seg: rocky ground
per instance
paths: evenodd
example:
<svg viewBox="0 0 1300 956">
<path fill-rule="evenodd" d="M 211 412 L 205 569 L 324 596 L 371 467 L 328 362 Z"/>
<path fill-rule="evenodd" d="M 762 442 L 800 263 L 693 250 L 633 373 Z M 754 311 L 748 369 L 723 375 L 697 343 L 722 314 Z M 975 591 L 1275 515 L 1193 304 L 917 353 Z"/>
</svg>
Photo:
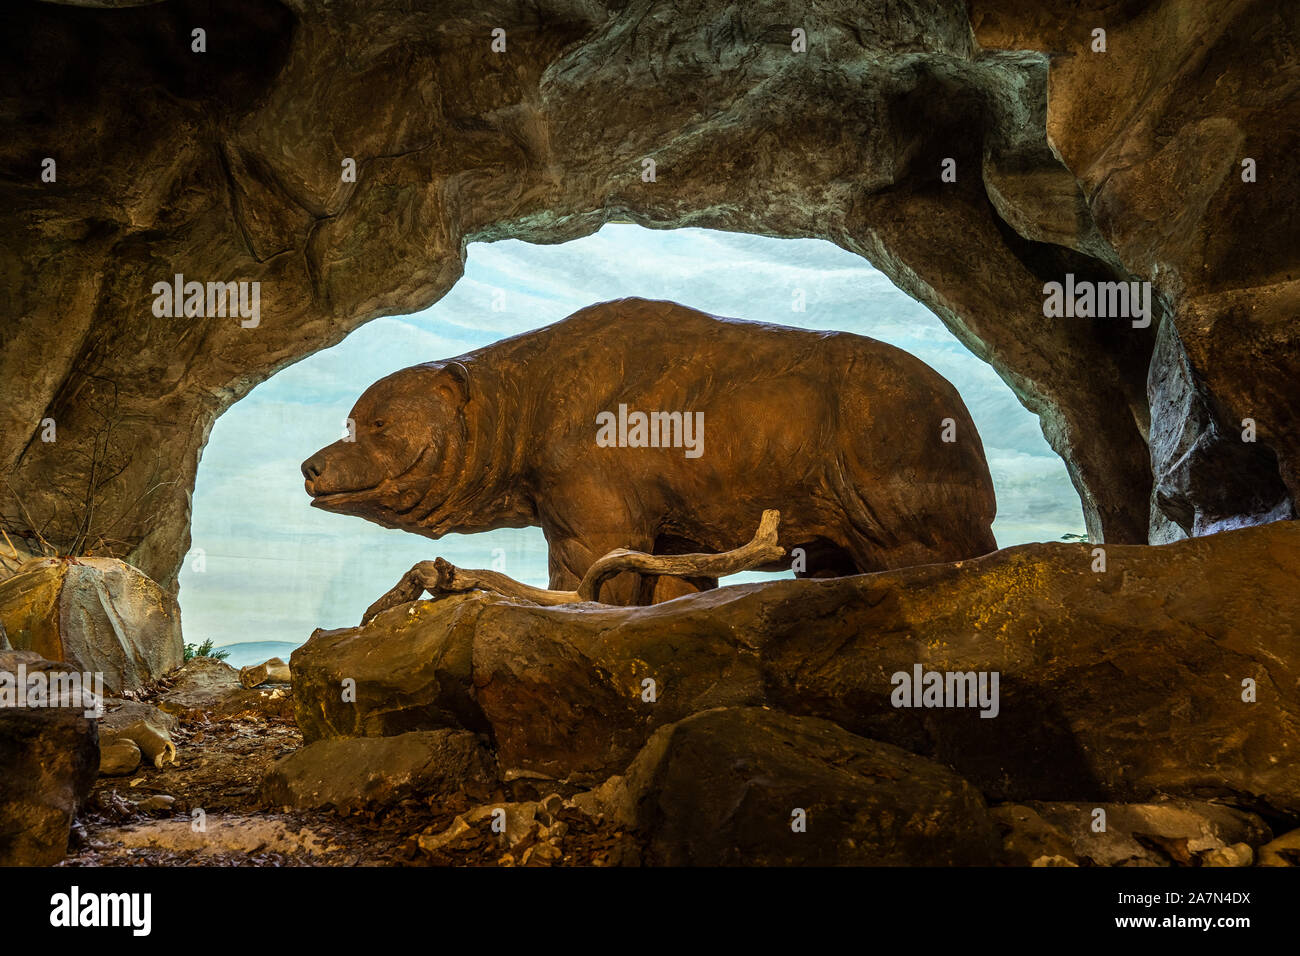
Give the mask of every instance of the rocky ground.
<svg viewBox="0 0 1300 956">
<path fill-rule="evenodd" d="M 1294 691 L 1300 524 L 1279 522 L 1159 547 L 1108 545 L 1109 572 L 1093 571 L 1087 546 L 1030 544 L 971 561 L 846 578 L 737 586 L 645 608 L 542 607 L 482 592 L 414 602 L 382 612 L 362 626 L 315 632 L 276 672 L 293 683 L 268 683 L 209 658 L 197 658 L 138 691 L 122 690 L 93 721 L 84 700 L 1 708 L 0 864 L 504 865 L 1291 866 L 1300 864 L 1300 772 L 1293 757 L 1300 725 Z M 997 700 L 897 700 L 893 685 L 918 671 L 999 678 Z M 57 677 L 65 667 L 26 650 L 0 650 L 0 670 Z"/>
<path fill-rule="evenodd" d="M 186 715 L 170 734 L 177 747 L 177 760 L 158 769 L 145 760 L 133 773 L 98 778 L 73 828 L 65 866 L 637 866 L 647 855 L 647 843 L 624 822 L 593 811 L 593 796 L 617 806 L 620 790 L 636 787 L 637 764 L 596 791 L 553 793 L 528 778 L 497 786 L 491 793 L 455 791 L 355 809 L 290 809 L 271 805 L 264 785 L 277 760 L 302 751 L 303 738 L 292 718 L 273 712 L 215 719 L 203 714 Z M 1254 815 L 1213 803 L 1173 801 L 1155 804 L 1106 804 L 1110 833 L 1092 833 L 1090 808 L 1068 803 L 1001 804 L 986 814 L 1002 845 L 996 852 L 1004 865 L 1063 866 L 1193 866 L 1300 865 L 1300 831 L 1273 840 L 1268 824 Z M 923 806 L 934 791 L 960 783 L 934 776 L 925 764 L 900 752 L 874 756 L 876 774 L 890 761 L 904 761 L 891 776 L 906 776 L 916 789 L 905 806 L 876 805 L 877 815 L 890 821 L 892 841 L 906 843 L 906 811 L 920 806 L 933 826 L 932 810 Z M 807 722 L 757 709 L 717 710 L 680 725 L 687 727 L 739 718 L 768 740 L 806 731 Z M 737 734 L 709 734 L 706 728 L 685 744 L 685 779 L 702 782 L 727 762 L 709 748 L 721 737 L 733 747 Z M 705 839 L 727 843 L 726 851 L 756 861 L 779 836 L 730 832 L 724 805 L 717 820 L 705 820 Z M 687 731 L 678 730 L 638 759 L 651 773 Z M 954 824 L 953 833 L 973 843 L 966 861 L 957 845 L 953 862 L 979 862 L 978 828 Z M 140 702 L 174 706 L 177 696 L 165 682 L 140 695 Z M 499 807 L 509 816 L 511 838 L 492 832 L 492 811 Z M 698 833 L 674 837 L 687 854 L 700 851 Z M 728 805 L 725 783 L 714 781 L 710 788 Z M 696 814 L 706 819 L 715 808 L 706 798 Z M 983 809 L 959 806 L 960 813 L 983 817 Z M 666 782 L 660 799 L 671 798 L 672 782 Z M 833 846 L 827 852 L 839 859 L 844 851 Z M 741 762 L 764 758 L 742 753 Z M 879 854 L 879 842 L 866 851 Z"/>
<path fill-rule="evenodd" d="M 463 865 L 474 866 L 619 865 L 638 862 L 639 844 L 623 827 L 598 821 L 574 807 L 559 808 L 548 840 L 527 832 L 512 847 L 484 826 L 446 846 L 432 847 L 431 838 L 451 827 L 457 816 L 473 809 L 466 793 L 407 800 L 387 809 L 285 811 L 267 805 L 259 790 L 274 761 L 299 749 L 303 739 L 292 718 L 274 714 L 222 719 L 194 715 L 183 718 L 172 736 L 177 746 L 177 762 L 156 769 L 145 760 L 135 772 L 122 776 L 100 775 L 73 829 L 66 866 L 382 866 Z M 535 788 L 521 782 L 491 795 L 493 803 L 508 804 L 535 796 Z M 166 702 L 168 688 L 165 683 L 139 696 L 142 701 Z"/>
<path fill-rule="evenodd" d="M 585 866 L 638 865 L 643 843 L 624 826 L 594 819 L 576 806 L 560 806 L 546 834 L 538 827 L 511 847 L 481 824 L 457 835 L 456 817 L 471 813 L 474 801 L 465 793 L 403 801 L 393 808 L 350 811 L 284 811 L 268 806 L 258 793 L 271 764 L 301 747 L 302 737 L 290 719 L 276 718 L 185 722 L 173 736 L 178 746 L 178 761 L 159 770 L 147 764 L 126 777 L 100 776 L 72 832 L 71 850 L 63 866 Z M 1238 821 L 1232 811 L 1207 805 L 1189 810 L 1173 804 L 1156 807 L 1123 807 L 1111 817 L 1123 825 L 1110 840 L 1095 834 L 1081 856 L 1060 834 L 1076 807 L 1044 804 L 1034 808 L 1008 804 L 990 811 L 1004 837 L 1008 865 L 1240 866 L 1254 862 L 1300 866 L 1300 839 L 1277 840 L 1268 853 L 1256 853 L 1245 840 L 1263 844 L 1264 836 Z M 483 806 L 514 805 L 536 789 L 518 782 L 511 793 L 501 789 Z M 1223 842 L 1235 824 L 1237 843 Z M 195 830 L 201 810 L 207 830 Z M 440 846 L 449 834 L 461 838 Z"/>
</svg>

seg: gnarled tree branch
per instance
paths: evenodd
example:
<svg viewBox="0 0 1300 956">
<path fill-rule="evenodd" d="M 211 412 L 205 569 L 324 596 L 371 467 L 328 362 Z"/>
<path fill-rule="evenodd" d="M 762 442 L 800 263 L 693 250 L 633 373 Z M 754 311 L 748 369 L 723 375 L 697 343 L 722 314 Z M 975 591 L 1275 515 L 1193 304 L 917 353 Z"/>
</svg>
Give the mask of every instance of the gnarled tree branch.
<svg viewBox="0 0 1300 956">
<path fill-rule="evenodd" d="M 677 555 L 657 555 L 623 549 L 612 551 L 593 562 L 575 591 L 561 591 L 532 587 L 493 570 L 459 568 L 442 558 L 418 563 L 390 590 L 367 609 L 362 620 L 363 625 L 382 611 L 419 599 L 426 590 L 435 599 L 451 594 L 475 590 L 484 590 L 546 606 L 599 601 L 600 589 L 604 582 L 620 573 L 631 571 L 647 575 L 719 578 L 768 563 L 783 556 L 786 551 L 776 542 L 780 515 L 778 510 L 763 511 L 754 539 L 740 547 L 726 552 Z"/>
</svg>

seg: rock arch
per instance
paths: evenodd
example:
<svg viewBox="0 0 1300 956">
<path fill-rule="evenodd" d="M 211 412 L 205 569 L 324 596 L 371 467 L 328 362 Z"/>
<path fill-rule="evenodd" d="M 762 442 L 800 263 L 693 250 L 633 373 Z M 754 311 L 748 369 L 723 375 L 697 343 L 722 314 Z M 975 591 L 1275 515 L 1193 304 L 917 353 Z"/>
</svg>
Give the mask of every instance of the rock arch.
<svg viewBox="0 0 1300 956">
<path fill-rule="evenodd" d="M 433 2 L 403 11 L 364 1 L 237 0 L 217 15 L 201 0 L 147 4 L 24 5 L 0 13 L 8 68 L 0 96 L 10 133 L 0 145 L 4 312 L 0 341 L 0 526 L 29 543 L 33 530 L 68 552 L 91 548 L 123 556 L 169 587 L 188 546 L 189 493 L 211 422 L 260 381 L 376 316 L 421 310 L 457 281 L 467 242 L 508 237 L 554 243 L 592 232 L 608 219 L 828 239 L 861 254 L 934 311 L 1040 415 L 1046 437 L 1067 462 L 1094 538 L 1127 543 L 1222 520 L 1286 514 L 1300 483 L 1296 332 L 1300 222 L 1294 199 L 1300 119 L 1285 107 L 1295 81 L 1299 13 L 1262 0 L 1086 2 L 1050 17 L 1029 0 L 772 3 L 750 8 L 708 0 Z M 1146 330 L 1102 320 L 1045 320 L 1041 285 L 1068 272 L 1097 279 L 1136 278 L 1154 283 L 1160 313 Z M 179 273 L 193 280 L 261 282 L 260 322 L 156 317 L 151 287 Z M 1245 456 L 1225 438 L 1247 416 L 1256 422 L 1259 453 Z M 1230 466 L 1242 489 L 1208 502 L 1200 489 Z M 1107 53 L 1088 52 L 1093 26 L 1107 29 Z M 1246 155 L 1257 161 L 1258 180 L 1244 184 L 1237 169 Z M 190 50 L 193 28 L 206 29 L 206 53 Z M 56 158 L 57 181 L 41 181 L 43 158 Z M 806 30 L 807 52 L 791 49 L 793 29 Z M 956 160 L 956 182 L 940 180 L 944 159 Z M 506 30 L 506 51 L 493 52 L 491 30 Z M 656 160 L 656 182 L 641 179 L 644 157 Z M 57 440 L 42 441 L 44 419 L 56 422 Z M 356 182 L 341 176 L 344 159 L 356 160 Z"/>
</svg>

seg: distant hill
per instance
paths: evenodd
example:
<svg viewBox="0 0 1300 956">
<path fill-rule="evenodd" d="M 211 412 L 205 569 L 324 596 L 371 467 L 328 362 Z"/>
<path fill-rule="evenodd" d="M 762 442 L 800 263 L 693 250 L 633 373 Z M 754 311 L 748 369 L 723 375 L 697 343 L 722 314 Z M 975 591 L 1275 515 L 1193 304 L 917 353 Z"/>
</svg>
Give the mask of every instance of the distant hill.
<svg viewBox="0 0 1300 956">
<path fill-rule="evenodd" d="M 301 644 L 281 641 L 254 641 L 256 642 L 236 643 L 224 645 L 213 649 L 230 652 L 225 660 L 227 664 L 237 668 L 260 663 L 272 657 L 280 657 L 287 662 L 290 654 Z"/>
</svg>

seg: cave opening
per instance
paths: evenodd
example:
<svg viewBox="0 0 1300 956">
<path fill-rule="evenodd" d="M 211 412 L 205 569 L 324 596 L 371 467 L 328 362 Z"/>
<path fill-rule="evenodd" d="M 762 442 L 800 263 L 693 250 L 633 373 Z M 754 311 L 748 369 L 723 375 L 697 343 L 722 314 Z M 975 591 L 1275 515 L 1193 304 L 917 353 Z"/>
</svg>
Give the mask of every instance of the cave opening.
<svg viewBox="0 0 1300 956">
<path fill-rule="evenodd" d="M 855 332 L 895 345 L 924 361 L 957 387 L 982 437 L 999 502 L 994 530 L 999 546 L 1083 536 L 1082 506 L 1064 463 L 1044 438 L 1037 417 L 1023 406 L 993 368 L 971 353 L 928 308 L 901 290 L 861 257 L 820 239 L 781 239 L 703 229 L 656 230 L 615 222 L 586 237 L 550 246 L 510 240 L 469 245 L 463 276 L 445 296 L 419 314 L 375 318 L 335 345 L 280 371 L 226 411 L 214 425 L 203 453 L 192 498 L 191 543 L 178 580 L 186 641 L 227 648 L 236 666 L 286 654 L 317 629 L 356 625 L 363 610 L 416 562 L 442 556 L 462 567 L 494 568 L 530 585 L 547 586 L 547 546 L 540 528 L 502 529 L 471 535 L 449 535 L 437 541 L 309 507 L 298 463 L 340 436 L 355 399 L 377 379 L 411 365 L 455 356 L 560 320 L 586 305 L 630 296 L 670 300 L 714 314 L 803 328 Z M 724 584 L 790 575 L 751 571 L 725 578 Z"/>
</svg>

